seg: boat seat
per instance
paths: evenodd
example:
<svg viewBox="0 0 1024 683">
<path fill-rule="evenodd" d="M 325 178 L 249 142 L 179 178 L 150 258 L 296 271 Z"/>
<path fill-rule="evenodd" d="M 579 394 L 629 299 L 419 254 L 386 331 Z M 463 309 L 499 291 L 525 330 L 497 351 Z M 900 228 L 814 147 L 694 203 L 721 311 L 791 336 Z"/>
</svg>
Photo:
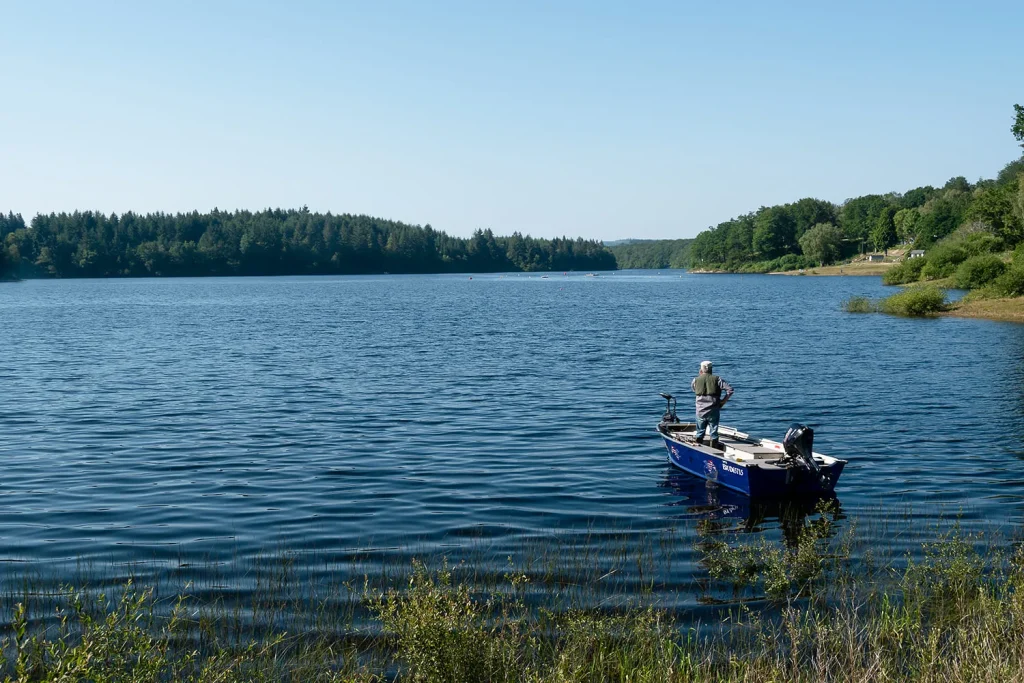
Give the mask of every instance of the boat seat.
<svg viewBox="0 0 1024 683">
<path fill-rule="evenodd" d="M 740 452 L 741 457 L 750 457 L 754 459 L 763 459 L 778 458 L 784 455 L 782 451 L 771 448 L 734 440 L 727 437 L 719 440 L 727 447 Z"/>
</svg>

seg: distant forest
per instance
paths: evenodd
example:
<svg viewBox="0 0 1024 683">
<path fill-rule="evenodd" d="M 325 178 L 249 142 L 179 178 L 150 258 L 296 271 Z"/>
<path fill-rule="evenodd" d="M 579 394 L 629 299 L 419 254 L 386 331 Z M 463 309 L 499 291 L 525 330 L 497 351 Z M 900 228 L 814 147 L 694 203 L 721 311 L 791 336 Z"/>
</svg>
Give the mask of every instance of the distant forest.
<svg viewBox="0 0 1024 683">
<path fill-rule="evenodd" d="M 311 213 L 305 208 L 298 210 L 279 210 L 165 214 L 109 214 L 88 211 L 35 216 L 28 227 L 19 214 L 0 215 L 0 277 L 100 277 L 399 273 L 489 272 L 555 270 L 615 270 L 615 257 L 600 241 L 562 238 L 538 239 L 516 233 L 506 237 L 495 237 L 490 230 L 478 230 L 469 238 L 452 237 L 427 225 L 422 227 L 366 216 Z"/>
<path fill-rule="evenodd" d="M 690 260 L 690 246 L 694 239 L 679 239 L 677 240 L 626 240 L 607 247 L 615 256 L 619 269 L 650 269 L 685 268 L 689 266 Z"/>
</svg>

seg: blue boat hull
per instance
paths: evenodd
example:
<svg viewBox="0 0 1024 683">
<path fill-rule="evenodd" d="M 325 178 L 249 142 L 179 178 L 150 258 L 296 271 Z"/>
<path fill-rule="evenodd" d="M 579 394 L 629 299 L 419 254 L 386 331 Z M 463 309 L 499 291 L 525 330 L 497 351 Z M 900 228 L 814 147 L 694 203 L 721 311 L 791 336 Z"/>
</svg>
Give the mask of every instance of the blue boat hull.
<svg viewBox="0 0 1024 683">
<path fill-rule="evenodd" d="M 727 488 L 752 496 L 773 496 L 828 493 L 832 491 L 846 463 L 842 459 L 821 468 L 825 483 L 814 472 L 798 467 L 779 467 L 758 463 L 742 466 L 709 452 L 711 449 L 700 449 L 663 435 L 670 462 L 677 468 Z"/>
</svg>

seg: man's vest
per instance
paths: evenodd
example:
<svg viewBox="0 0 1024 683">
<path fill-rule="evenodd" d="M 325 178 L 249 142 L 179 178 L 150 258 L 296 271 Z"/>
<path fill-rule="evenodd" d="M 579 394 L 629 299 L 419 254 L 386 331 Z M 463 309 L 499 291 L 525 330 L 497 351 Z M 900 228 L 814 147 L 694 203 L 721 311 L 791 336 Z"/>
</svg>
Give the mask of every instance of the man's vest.
<svg viewBox="0 0 1024 683">
<path fill-rule="evenodd" d="M 694 385 L 694 390 L 697 396 L 713 396 L 717 402 L 720 398 L 720 392 L 718 383 L 719 377 L 713 374 L 700 374 L 695 378 Z"/>
</svg>

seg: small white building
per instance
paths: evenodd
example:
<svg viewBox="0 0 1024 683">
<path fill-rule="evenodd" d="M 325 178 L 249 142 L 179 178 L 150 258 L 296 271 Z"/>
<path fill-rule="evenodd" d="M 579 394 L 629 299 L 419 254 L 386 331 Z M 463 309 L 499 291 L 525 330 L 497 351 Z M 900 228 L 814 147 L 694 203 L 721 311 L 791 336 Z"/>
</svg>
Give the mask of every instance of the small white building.
<svg viewBox="0 0 1024 683">
<path fill-rule="evenodd" d="M 870 262 L 881 262 L 885 258 L 883 254 L 869 254 L 867 260 Z"/>
<path fill-rule="evenodd" d="M 911 258 L 910 259 L 922 257 L 926 254 L 924 250 L 911 250 L 907 258 Z"/>
</svg>

